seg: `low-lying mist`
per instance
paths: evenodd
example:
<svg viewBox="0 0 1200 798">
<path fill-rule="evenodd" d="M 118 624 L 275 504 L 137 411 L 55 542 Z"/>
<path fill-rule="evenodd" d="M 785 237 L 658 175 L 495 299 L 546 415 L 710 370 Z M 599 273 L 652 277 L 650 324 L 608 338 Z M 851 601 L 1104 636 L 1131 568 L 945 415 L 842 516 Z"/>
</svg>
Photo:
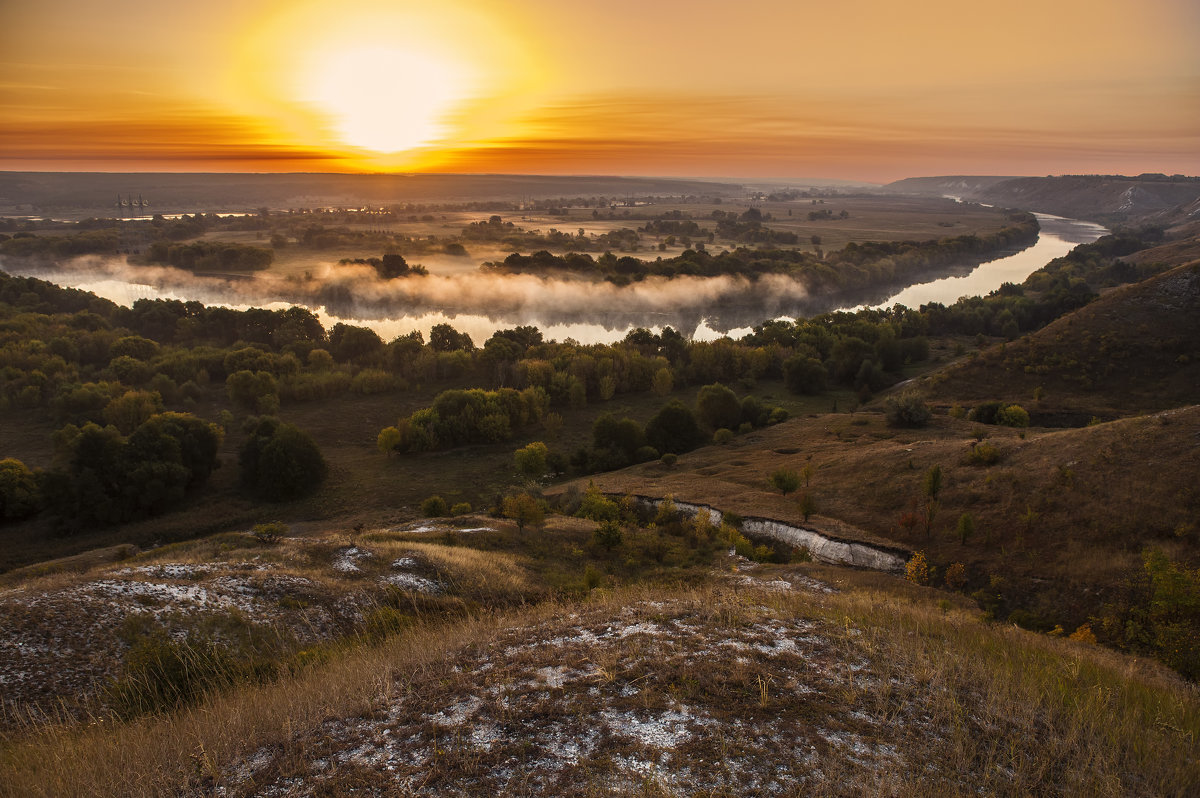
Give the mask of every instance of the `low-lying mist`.
<svg viewBox="0 0 1200 798">
<path fill-rule="evenodd" d="M 670 325 L 688 334 L 703 322 L 718 332 L 749 326 L 770 318 L 813 311 L 810 295 L 801 283 L 782 275 L 767 275 L 753 281 L 738 276 L 651 278 L 626 286 L 583 279 L 482 273 L 436 274 L 381 280 L 370 266 L 330 264 L 303 276 L 266 271 L 243 277 L 204 275 L 170 267 L 133 265 L 123 258 L 84 256 L 59 263 L 36 262 L 10 258 L 0 262 L 4 270 L 97 292 L 128 305 L 139 298 L 167 297 L 240 307 L 282 303 L 299 305 L 348 321 L 375 322 L 437 313 L 449 318 L 459 315 L 481 316 L 505 326 L 533 323 L 548 325 L 587 324 L 622 331 L 634 326 L 659 327 Z M 119 286 L 128 286 L 123 296 Z"/>
</svg>

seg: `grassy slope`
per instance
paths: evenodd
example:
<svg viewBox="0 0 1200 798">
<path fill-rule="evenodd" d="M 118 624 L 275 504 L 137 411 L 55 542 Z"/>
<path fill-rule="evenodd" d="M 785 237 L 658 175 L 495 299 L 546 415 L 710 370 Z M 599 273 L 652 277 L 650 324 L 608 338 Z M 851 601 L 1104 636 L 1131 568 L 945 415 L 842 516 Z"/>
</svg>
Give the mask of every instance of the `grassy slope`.
<svg viewBox="0 0 1200 798">
<path fill-rule="evenodd" d="M 1091 304 L 1020 340 L 994 347 L 975 358 L 927 378 L 931 398 L 946 403 L 958 401 L 968 406 L 978 400 L 996 399 L 1019 403 L 1033 411 L 1083 413 L 1105 417 L 1176 407 L 1200 401 L 1200 261 L 1109 293 Z M 1035 389 L 1042 387 L 1046 393 L 1037 407 L 1032 404 Z"/>
<path fill-rule="evenodd" d="M 1009 578 L 1015 602 L 1037 608 L 1055 622 L 1081 624 L 1097 606 L 1097 596 L 1116 585 L 1140 565 L 1140 549 L 1151 544 L 1188 558 L 1200 555 L 1200 541 L 1190 524 L 1200 515 L 1200 496 L 1193 479 L 1200 470 L 1200 406 L 1072 430 L 1032 430 L 1021 436 L 1015 429 L 989 428 L 942 416 L 922 430 L 891 430 L 878 413 L 827 415 L 794 420 L 738 440 L 726 447 L 708 447 L 683 457 L 672 470 L 653 463 L 593 478 L 606 491 L 666 495 L 741 513 L 801 522 L 797 499 L 806 489 L 785 498 L 770 490 L 766 477 L 777 468 L 816 467 L 810 488 L 819 509 L 808 525 L 842 535 L 925 550 L 935 563 L 967 563 L 974 588 L 986 584 L 991 573 Z M 907 532 L 898 522 L 900 514 L 921 499 L 924 473 L 935 464 L 942 468 L 944 486 L 932 533 L 927 538 L 922 525 Z M 1001 461 L 993 466 L 969 466 L 965 459 L 979 431 L 1000 451 Z M 975 535 L 963 546 L 955 533 L 958 517 L 968 511 L 975 518 Z"/>
<path fill-rule="evenodd" d="M 1200 731 L 1200 709 L 1193 691 L 1152 665 L 1088 646 L 988 624 L 918 588 L 815 567 L 766 566 L 699 589 L 601 591 L 582 603 L 552 603 L 514 612 L 475 615 L 452 625 L 425 625 L 306 670 L 285 681 L 213 697 L 193 710 L 124 725 L 55 729 L 0 750 L 0 795 L 213 794 L 248 795 L 271 789 L 301 795 L 421 791 L 428 794 L 731 794 L 904 794 L 1185 795 L 1200 787 L 1192 742 Z M 812 579 L 835 581 L 841 592 L 830 592 Z"/>
</svg>

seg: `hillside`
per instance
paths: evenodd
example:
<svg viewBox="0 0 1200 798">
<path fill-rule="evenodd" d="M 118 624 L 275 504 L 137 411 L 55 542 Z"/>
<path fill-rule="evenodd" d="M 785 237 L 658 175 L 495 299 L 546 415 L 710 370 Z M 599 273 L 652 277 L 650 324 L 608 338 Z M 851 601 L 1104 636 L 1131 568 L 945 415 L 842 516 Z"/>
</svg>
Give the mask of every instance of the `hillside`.
<svg viewBox="0 0 1200 798">
<path fill-rule="evenodd" d="M 1144 175 L 1136 177 L 1087 175 L 1007 178 L 954 176 L 904 179 L 884 186 L 883 191 L 929 195 L 950 195 L 985 203 L 1096 221 L 1107 224 L 1153 224 L 1165 227 L 1200 219 L 1200 179 L 1177 176 Z"/>
<path fill-rule="evenodd" d="M 944 404 L 970 404 L 984 399 L 1019 403 L 1044 420 L 1099 417 L 1106 418 L 1200 402 L 1200 262 L 1194 262 L 1141 282 L 1109 292 L 1094 302 L 1021 339 L 995 346 L 968 360 L 927 378 L 923 384 L 933 399 Z M 1038 389 L 1041 399 L 1033 401 Z"/>
<path fill-rule="evenodd" d="M 880 586 L 858 575 L 804 567 L 735 565 L 737 572 L 707 587 L 598 592 L 585 602 L 549 604 L 446 624 L 424 622 L 379 643 L 303 668 L 280 682 L 214 696 L 193 709 L 126 725 L 98 725 L 20 742 L 0 751 L 1 795 L 481 795 L 790 795 L 1010 793 L 1183 796 L 1200 786 L 1189 743 L 1200 730 L 1200 708 L 1190 691 L 1158 668 L 1086 645 L 988 624 L 921 589 Z"/>
</svg>

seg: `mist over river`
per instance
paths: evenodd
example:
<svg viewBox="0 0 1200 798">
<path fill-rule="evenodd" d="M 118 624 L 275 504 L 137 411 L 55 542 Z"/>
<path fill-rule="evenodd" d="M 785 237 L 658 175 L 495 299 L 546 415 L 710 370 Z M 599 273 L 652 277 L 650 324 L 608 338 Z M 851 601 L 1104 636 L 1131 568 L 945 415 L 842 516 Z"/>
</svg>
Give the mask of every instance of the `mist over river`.
<svg viewBox="0 0 1200 798">
<path fill-rule="evenodd" d="M 1093 242 L 1108 231 L 1093 223 L 1037 214 L 1042 229 L 1034 245 L 979 265 L 964 261 L 960 274 L 915 285 L 885 288 L 866 296 L 811 295 L 799 282 L 782 275 L 764 275 L 754 282 L 734 276 L 651 278 L 623 287 L 580 279 L 478 273 L 440 274 L 380 281 L 369 267 L 330 266 L 308 277 L 264 271 L 245 277 L 208 276 L 168 267 L 130 265 L 125 259 L 85 256 L 57 264 L 34 263 L 11 257 L 0 259 L 0 267 L 12 274 L 34 276 L 66 286 L 88 290 L 126 306 L 145 298 L 191 300 L 240 308 L 303 305 L 317 312 L 327 329 L 339 322 L 371 327 L 386 341 L 417 329 L 426 335 L 435 324 L 447 323 L 468 334 L 479 345 L 496 331 L 524 324 L 538 327 L 549 340 L 571 338 L 584 344 L 617 341 L 635 327 L 658 329 L 668 325 L 698 340 L 741 335 L 766 319 L 811 315 L 832 310 L 939 302 L 950 305 L 961 296 L 987 294 L 1005 282 L 1019 283 L 1036 270 L 1081 243 Z"/>
</svg>

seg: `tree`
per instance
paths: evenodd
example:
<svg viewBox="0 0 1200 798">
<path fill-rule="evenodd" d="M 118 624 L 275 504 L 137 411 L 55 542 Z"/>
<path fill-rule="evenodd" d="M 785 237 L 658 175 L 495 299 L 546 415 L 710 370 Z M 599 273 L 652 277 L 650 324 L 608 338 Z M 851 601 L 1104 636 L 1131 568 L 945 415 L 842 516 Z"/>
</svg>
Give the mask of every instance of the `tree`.
<svg viewBox="0 0 1200 798">
<path fill-rule="evenodd" d="M 475 348 L 470 336 L 466 333 L 460 333 L 448 324 L 438 324 L 431 328 L 429 345 L 436 352 L 447 352 L 461 350 L 470 351 Z"/>
<path fill-rule="evenodd" d="M 811 395 L 824 391 L 827 378 L 827 372 L 821 361 L 813 357 L 797 354 L 785 361 L 783 367 L 785 385 L 794 393 Z"/>
<path fill-rule="evenodd" d="M 437 517 L 445 517 L 448 513 L 448 507 L 446 502 L 440 495 L 435 495 L 429 497 L 422 501 L 421 506 L 421 511 L 423 516 L 432 518 Z"/>
<path fill-rule="evenodd" d="M 362 362 L 370 359 L 384 349 L 384 343 L 377 333 L 369 328 L 337 323 L 329 333 L 329 351 L 338 362 Z"/>
<path fill-rule="evenodd" d="M 664 397 L 672 392 L 674 385 L 674 379 L 672 371 L 666 367 L 662 367 L 654 375 L 651 384 L 651 390 L 657 396 Z"/>
<path fill-rule="evenodd" d="M 316 489 L 326 475 L 327 467 L 319 449 L 308 435 L 296 427 L 270 416 L 249 421 L 247 438 L 239 451 L 239 465 L 243 484 L 258 497 L 270 501 L 281 501 L 303 497 Z"/>
<path fill-rule="evenodd" d="M 542 442 L 538 441 L 516 450 L 514 454 L 515 465 L 518 472 L 530 479 L 537 479 L 544 475 L 547 469 L 547 459 L 549 452 L 548 447 Z"/>
<path fill-rule="evenodd" d="M 912 582 L 919 585 L 927 585 L 930 580 L 930 575 L 928 562 L 926 556 L 922 551 L 917 551 L 908 562 L 905 569 L 907 579 Z"/>
<path fill-rule="evenodd" d="M 1030 417 L 1027 411 L 1019 405 L 1013 404 L 1003 408 L 997 413 L 996 422 L 1001 425 L 1012 427 L 1028 427 L 1030 423 Z"/>
<path fill-rule="evenodd" d="M 265 371 L 252 372 L 248 370 L 242 370 L 230 373 L 226 380 L 226 389 L 231 400 L 251 410 L 257 410 L 272 397 L 278 402 L 277 391 L 277 383 L 273 375 Z"/>
<path fill-rule="evenodd" d="M 377 437 L 377 448 L 382 452 L 389 456 L 397 450 L 403 441 L 403 435 L 397 427 L 393 426 L 389 426 L 381 430 Z"/>
<path fill-rule="evenodd" d="M 966 541 L 974 534 L 974 521 L 973 516 L 969 513 L 963 513 L 958 520 L 957 527 L 957 532 L 960 539 L 960 545 L 965 545 Z"/>
<path fill-rule="evenodd" d="M 888 399 L 886 403 L 886 416 L 889 426 L 897 427 L 918 428 L 926 426 L 933 415 L 928 406 L 918 394 L 910 391 Z"/>
<path fill-rule="evenodd" d="M 691 409 L 678 400 L 673 400 L 666 405 L 647 423 L 645 431 L 647 443 L 661 453 L 684 453 L 695 449 L 705 441 L 706 437 L 701 430 Z"/>
<path fill-rule="evenodd" d="M 801 497 L 799 501 L 799 508 L 806 523 L 809 520 L 810 516 L 816 512 L 817 506 L 815 498 L 811 493 L 806 491 Z"/>
<path fill-rule="evenodd" d="M 522 493 L 514 496 L 505 497 L 502 504 L 502 512 L 503 516 L 515 522 L 520 533 L 527 526 L 540 526 L 544 520 L 544 511 L 539 502 L 527 493 Z"/>
<path fill-rule="evenodd" d="M 700 421 L 711 429 L 736 429 L 740 423 L 742 414 L 742 405 L 732 390 L 718 382 L 701 388 L 697 396 L 696 411 Z"/>
<path fill-rule="evenodd" d="M 137 390 L 128 392 L 111 400 L 104 408 L 103 413 L 105 421 L 114 426 L 124 434 L 129 434 L 152 416 L 163 411 L 162 396 L 156 391 Z"/>
<path fill-rule="evenodd" d="M 934 465 L 926 472 L 923 483 L 923 492 L 926 499 L 925 531 L 927 538 L 930 534 L 938 507 L 938 502 L 942 486 L 942 471 L 940 465 Z"/>
<path fill-rule="evenodd" d="M 773 472 L 769 477 L 770 483 L 784 495 L 794 491 L 799 487 L 800 481 L 800 477 L 798 473 L 793 470 L 781 468 Z"/>
<path fill-rule="evenodd" d="M 21 520 L 36 514 L 41 507 L 42 497 L 35 475 L 25 464 L 14 458 L 0 459 L 0 519 L 11 521 Z"/>
<path fill-rule="evenodd" d="M 615 520 L 608 520 L 598 525 L 593 534 L 593 542 L 607 550 L 611 551 L 622 543 L 623 538 L 620 524 Z"/>
</svg>

